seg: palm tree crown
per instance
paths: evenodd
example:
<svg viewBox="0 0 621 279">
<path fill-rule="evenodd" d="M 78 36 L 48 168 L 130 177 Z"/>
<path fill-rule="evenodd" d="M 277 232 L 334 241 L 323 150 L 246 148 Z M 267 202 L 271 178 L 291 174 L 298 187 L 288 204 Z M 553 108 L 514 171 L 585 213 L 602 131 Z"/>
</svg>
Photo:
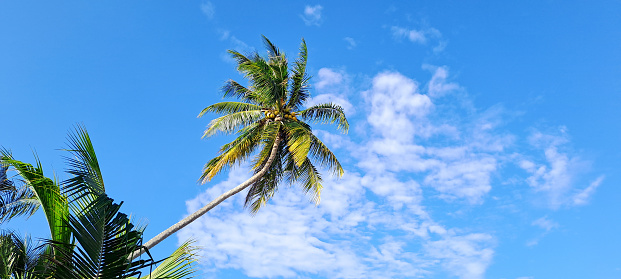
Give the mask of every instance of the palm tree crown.
<svg viewBox="0 0 621 279">
<path fill-rule="evenodd" d="M 303 121 L 336 124 L 338 129 L 346 133 L 349 126 L 342 107 L 331 103 L 315 105 L 305 108 L 304 103 L 310 97 L 309 86 L 310 77 L 306 74 L 307 56 L 307 49 L 304 39 L 301 44 L 299 56 L 289 71 L 287 57 L 265 37 L 263 37 L 268 53 L 267 59 L 256 53 L 246 56 L 236 51 L 228 50 L 238 64 L 237 69 L 249 80 L 249 86 L 244 86 L 233 80 L 227 81 L 223 88 L 224 97 L 233 97 L 240 100 L 236 102 L 220 102 L 207 107 L 200 112 L 199 117 L 211 112 L 225 115 L 211 121 L 203 137 L 207 137 L 220 133 L 228 134 L 237 132 L 238 138 L 222 146 L 218 155 L 206 164 L 201 179 L 204 184 L 221 171 L 245 160 L 257 151 L 251 164 L 255 174 L 264 173 L 248 185 L 250 188 L 244 203 L 255 213 L 273 196 L 280 182 L 286 180 L 292 184 L 299 184 L 318 204 L 322 187 L 320 174 L 315 164 L 328 168 L 333 173 L 341 177 L 343 170 L 335 155 L 312 132 L 311 126 Z"/>
</svg>

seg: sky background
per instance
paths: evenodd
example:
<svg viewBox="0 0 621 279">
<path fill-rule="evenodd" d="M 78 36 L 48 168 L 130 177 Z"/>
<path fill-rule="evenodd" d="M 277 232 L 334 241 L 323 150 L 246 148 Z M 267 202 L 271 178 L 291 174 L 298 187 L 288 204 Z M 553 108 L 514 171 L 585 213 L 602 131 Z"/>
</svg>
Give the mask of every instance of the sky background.
<svg viewBox="0 0 621 279">
<path fill-rule="evenodd" d="M 164 257 L 189 237 L 203 247 L 199 278 L 621 278 L 621 191 L 620 186 L 621 28 L 621 1 L 537 1 L 285 1 L 47 1 L 0 1 L 0 102 L 2 122 L 0 145 L 11 150 L 16 158 L 32 163 L 35 150 L 49 175 L 65 179 L 62 155 L 67 133 L 77 124 L 85 124 L 94 142 L 109 196 L 124 203 L 121 210 L 147 226 L 144 238 L 148 239 L 250 176 L 245 165 L 223 174 L 204 186 L 197 183 L 203 166 L 230 137 L 200 138 L 212 115 L 196 118 L 201 109 L 221 100 L 220 88 L 228 78 L 243 82 L 226 50 L 265 53 L 260 35 L 266 36 L 294 60 L 302 37 L 307 41 L 313 88 L 310 103 L 335 102 L 345 107 L 351 128 L 346 136 L 328 126 L 316 125 L 314 131 L 337 154 L 346 172 L 340 180 L 326 174 L 321 205 L 314 206 L 299 188 L 283 186 L 272 201 L 253 218 L 243 207 L 243 194 L 230 199 L 152 250 L 156 257 Z M 42 212 L 25 221 L 17 220 L 1 226 L 39 237 L 47 237 Z"/>
</svg>

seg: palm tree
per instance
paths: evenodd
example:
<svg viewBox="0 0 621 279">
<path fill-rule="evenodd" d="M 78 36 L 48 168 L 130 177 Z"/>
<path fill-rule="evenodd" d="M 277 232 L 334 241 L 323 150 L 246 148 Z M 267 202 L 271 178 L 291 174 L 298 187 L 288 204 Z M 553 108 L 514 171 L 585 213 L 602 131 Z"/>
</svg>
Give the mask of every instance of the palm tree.
<svg viewBox="0 0 621 279">
<path fill-rule="evenodd" d="M 164 231 L 146 243 L 144 247 L 151 248 L 166 238 L 192 222 L 228 198 L 249 187 L 245 202 L 245 206 L 255 213 L 274 195 L 283 179 L 292 184 L 298 184 L 319 204 L 322 187 L 322 178 L 315 164 L 329 169 L 335 175 L 342 176 L 343 170 L 335 155 L 312 132 L 311 126 L 303 121 L 337 124 L 337 128 L 346 133 L 349 126 L 343 110 L 340 106 L 330 103 L 315 105 L 304 109 L 304 103 L 309 97 L 309 77 L 306 73 L 307 57 L 306 42 L 302 40 L 298 59 L 294 63 L 290 72 L 286 56 L 263 35 L 268 54 L 267 60 L 255 52 L 247 57 L 236 51 L 228 50 L 237 63 L 237 69 L 249 80 L 249 86 L 244 86 L 232 80 L 227 81 L 223 88 L 224 97 L 236 97 L 239 101 L 220 102 L 207 107 L 200 112 L 199 118 L 208 113 L 225 114 L 211 121 L 203 137 L 209 137 L 219 133 L 226 134 L 237 133 L 237 138 L 231 142 L 222 146 L 218 156 L 209 161 L 205 166 L 201 178 L 201 183 L 206 183 L 220 172 L 238 164 L 257 152 L 252 161 L 253 176 L 241 184 L 223 194 L 205 206 Z"/>
<path fill-rule="evenodd" d="M 75 133 L 69 135 L 69 151 L 73 156 L 67 158 L 71 178 L 59 183 L 45 176 L 38 158 L 35 166 L 17 160 L 6 150 L 0 150 L 0 162 L 1 166 L 0 183 L 13 186 L 3 188 L 2 196 L 20 204 L 16 197 L 27 199 L 36 199 L 36 207 L 16 212 L 32 214 L 32 210 L 42 209 L 48 222 L 51 238 L 38 248 L 33 247 L 32 242 L 19 237 L 15 233 L 6 231 L 0 233 L 0 278 L 120 278 L 137 278 L 145 268 L 151 268 L 157 263 L 151 258 L 135 260 L 127 260 L 130 255 L 141 248 L 143 229 L 132 224 L 127 215 L 119 211 L 121 204 L 117 204 L 105 194 L 105 189 L 99 165 L 89 136 L 85 129 L 78 127 Z M 194 253 L 195 248 L 186 242 L 146 276 L 141 278 L 147 279 L 164 278 L 189 278 L 193 271 Z M 16 170 L 23 183 L 24 187 L 14 187 L 14 183 L 8 180 L 6 172 L 8 165 Z M 17 215 L 12 213 L 2 220 L 7 220 Z M 16 194 L 4 193 L 12 191 L 26 194 Z"/>
</svg>

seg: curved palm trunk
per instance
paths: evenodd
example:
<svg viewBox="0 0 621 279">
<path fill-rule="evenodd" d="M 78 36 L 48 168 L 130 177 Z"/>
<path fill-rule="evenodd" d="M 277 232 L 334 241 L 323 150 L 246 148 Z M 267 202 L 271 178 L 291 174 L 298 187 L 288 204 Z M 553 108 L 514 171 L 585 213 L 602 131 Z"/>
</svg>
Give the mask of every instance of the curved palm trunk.
<svg viewBox="0 0 621 279">
<path fill-rule="evenodd" d="M 269 157 L 263 168 L 246 181 L 232 189 L 226 192 L 195 212 L 180 221 L 154 237 L 146 243 L 145 243 L 143 248 L 135 252 L 130 256 L 129 260 L 132 260 L 144 253 L 145 249 L 150 249 L 171 235 L 175 233 L 203 215 L 222 202 L 232 196 L 243 190 L 262 177 L 268 170 L 276 157 L 278 147 L 280 143 L 281 139 L 280 135 L 277 135 Z"/>
</svg>

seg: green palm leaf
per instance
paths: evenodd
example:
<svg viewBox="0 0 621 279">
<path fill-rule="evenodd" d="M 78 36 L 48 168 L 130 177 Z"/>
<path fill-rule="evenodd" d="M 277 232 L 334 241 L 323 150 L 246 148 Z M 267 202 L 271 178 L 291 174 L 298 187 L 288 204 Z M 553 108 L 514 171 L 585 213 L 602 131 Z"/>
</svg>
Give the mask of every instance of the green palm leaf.
<svg viewBox="0 0 621 279">
<path fill-rule="evenodd" d="M 205 113 L 209 113 L 209 112 L 221 114 L 224 113 L 234 113 L 246 111 L 259 111 L 263 109 L 259 106 L 254 104 L 245 103 L 241 102 L 221 102 L 209 106 L 204 109 L 199 113 L 198 117 L 202 117 Z"/>
<path fill-rule="evenodd" d="M 215 119 L 210 122 L 208 128 L 204 133 L 203 137 L 209 137 L 214 135 L 219 132 L 226 134 L 234 133 L 238 128 L 252 124 L 258 121 L 263 118 L 263 113 L 259 110 L 255 110 L 253 111 L 242 111 L 229 114 L 223 116 Z"/>
<path fill-rule="evenodd" d="M 193 274 L 196 272 L 195 267 L 197 256 L 196 252 L 199 248 L 192 245 L 192 241 L 186 241 L 177 248 L 169 257 L 165 259 L 149 274 L 139 278 L 142 279 L 171 279 L 194 278 Z M 136 279 L 134 276 L 129 279 Z"/>
<path fill-rule="evenodd" d="M 292 80 L 289 99 L 287 105 L 290 108 L 295 111 L 299 110 L 302 105 L 306 100 L 310 96 L 308 91 L 309 87 L 308 83 L 311 77 L 306 74 L 306 67 L 308 54 L 306 44 L 304 40 L 302 40 L 299 56 L 295 63 L 293 70 Z"/>
<path fill-rule="evenodd" d="M 232 97 L 255 104 L 260 104 L 258 97 L 255 92 L 241 85 L 233 80 L 228 80 L 222 88 L 223 98 Z"/>
<path fill-rule="evenodd" d="M 319 204 L 321 197 L 321 191 L 323 188 L 322 182 L 322 178 L 318 170 L 312 163 L 310 159 L 306 158 L 306 159 L 302 165 L 298 166 L 295 163 L 289 162 L 287 166 L 288 174 L 288 181 L 292 184 L 299 183 L 303 190 L 307 193 L 311 195 L 311 199 L 315 204 Z"/>
<path fill-rule="evenodd" d="M 246 158 L 258 147 L 263 127 L 262 123 L 256 123 L 239 131 L 240 136 L 234 141 L 223 146 L 220 151 L 222 154 L 218 156 L 205 165 L 201 179 L 201 180 L 206 181 L 210 180 L 221 171 L 233 166 L 242 160 Z"/>
<path fill-rule="evenodd" d="M 44 249 L 45 246 L 35 245 L 30 237 L 21 237 L 15 233 L 10 231 L 2 231 L 0 234 L 0 278 L 5 278 L 26 279 L 43 278 L 43 273 L 45 266 L 41 260 Z"/>
<path fill-rule="evenodd" d="M 337 105 L 330 103 L 325 104 L 321 104 L 310 107 L 304 110 L 299 112 L 300 117 L 303 119 L 321 123 L 322 124 L 337 124 L 337 129 L 341 129 L 345 134 L 349 129 L 349 125 L 345 116 L 343 108 Z"/>
<path fill-rule="evenodd" d="M 93 193 L 98 195 L 105 193 L 105 188 L 101 171 L 90 137 L 86 130 L 83 126 L 76 126 L 74 132 L 68 134 L 68 148 L 64 151 L 69 151 L 72 156 L 64 157 L 69 167 L 66 172 L 73 176 L 63 182 L 63 189 L 65 194 L 76 199 L 89 193 Z"/>
<path fill-rule="evenodd" d="M 315 136 L 316 135 L 311 134 L 310 137 L 311 141 L 311 145 L 310 152 L 315 160 L 318 161 L 321 166 L 326 167 L 331 170 L 333 174 L 339 177 L 343 175 L 344 171 L 340 163 L 337 158 L 320 139 Z"/>
<path fill-rule="evenodd" d="M 301 166 L 306 160 L 310 149 L 311 141 L 310 142 L 311 135 L 311 131 L 299 123 L 295 121 L 286 121 L 283 126 L 286 133 L 286 138 L 289 152 L 292 154 L 293 161 L 295 162 L 297 166 Z"/>
<path fill-rule="evenodd" d="M 14 182 L 8 179 L 7 172 L 9 167 L 1 164 L 0 165 L 0 223 L 5 222 L 15 217 L 25 215 L 28 217 L 32 216 L 40 207 L 40 202 L 36 199 L 35 194 L 27 185 L 16 186 Z M 8 155 L 8 151 L 4 150 L 3 153 Z"/>
<path fill-rule="evenodd" d="M 13 159 L 12 155 L 5 151 L 2 151 L 2 157 L 1 161 L 3 165 L 9 165 L 15 169 L 34 194 L 44 212 L 49 225 L 52 240 L 67 243 L 69 242 L 70 235 L 70 231 L 66 226 L 69 214 L 68 204 L 66 196 L 62 194 L 59 185 L 51 179 L 45 177 L 40 161 L 36 158 L 36 166 L 35 166 Z"/>
</svg>

